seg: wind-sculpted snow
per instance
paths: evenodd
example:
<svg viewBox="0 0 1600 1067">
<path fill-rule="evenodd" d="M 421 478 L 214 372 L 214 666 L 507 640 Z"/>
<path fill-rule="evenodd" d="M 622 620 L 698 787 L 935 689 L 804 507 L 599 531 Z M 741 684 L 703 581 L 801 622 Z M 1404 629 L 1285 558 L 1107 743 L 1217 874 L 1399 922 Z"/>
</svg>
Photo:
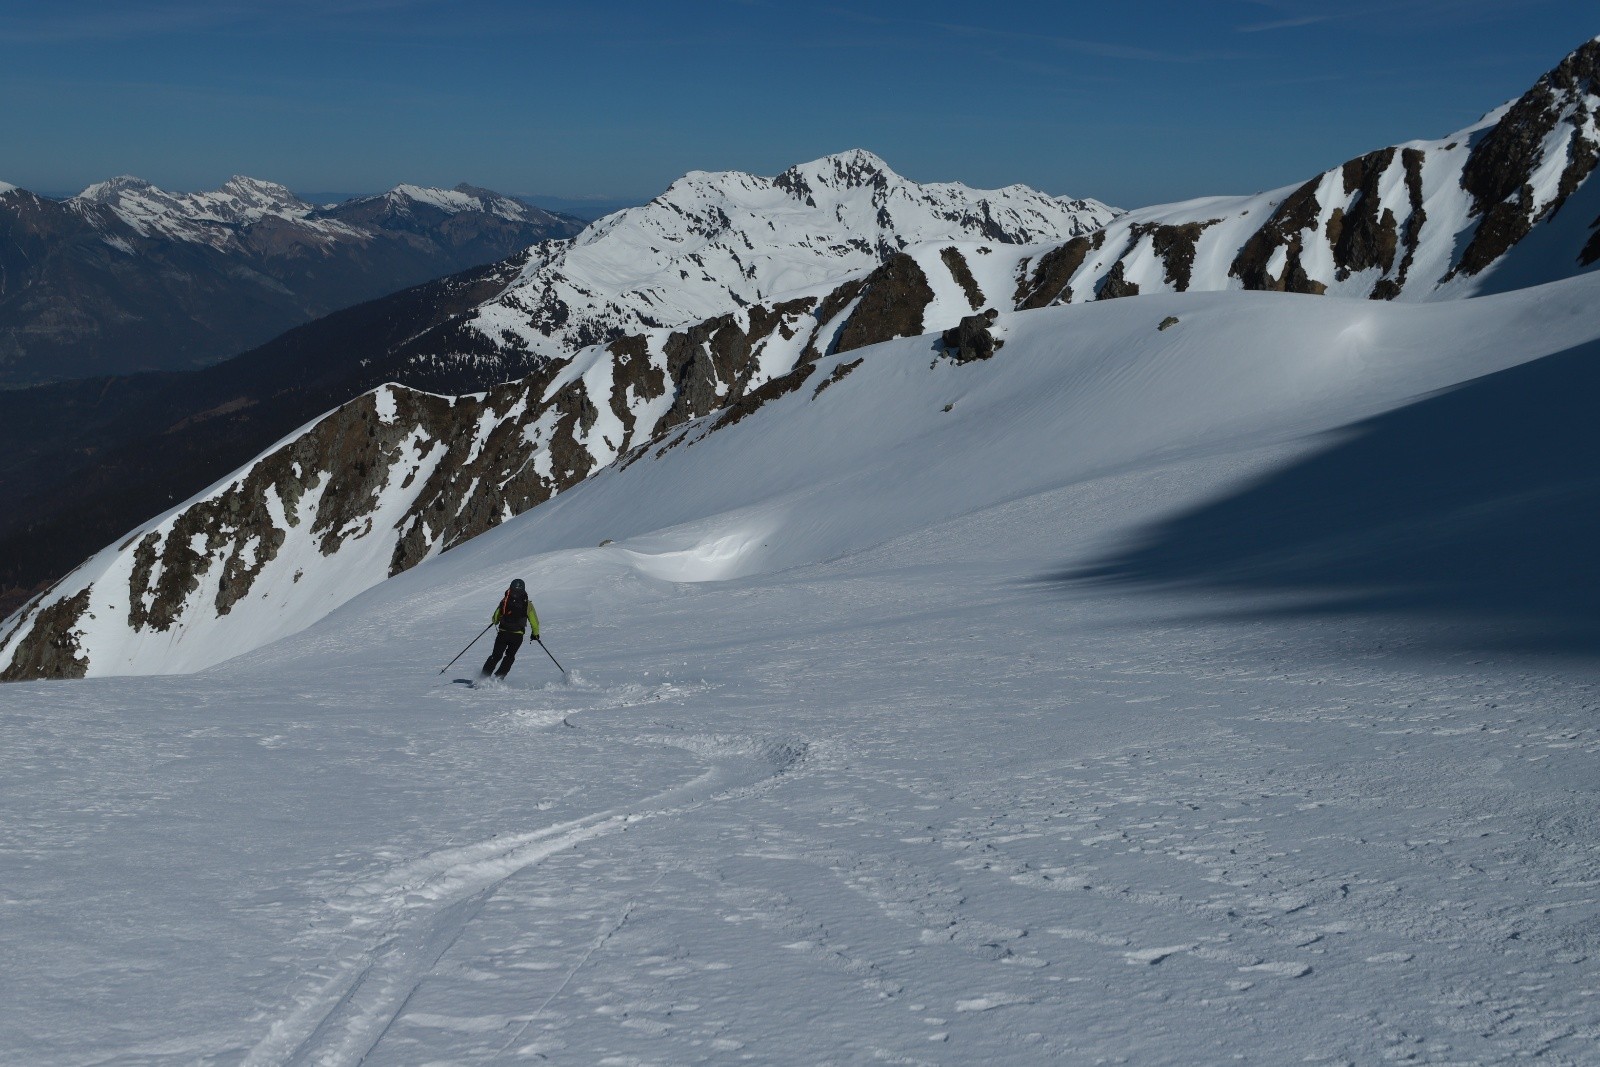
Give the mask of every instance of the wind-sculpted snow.
<svg viewBox="0 0 1600 1067">
<path fill-rule="evenodd" d="M 813 404 L 802 389 L 729 428 L 602 476 L 361 596 L 304 632 L 198 675 L 0 686 L 0 910 L 0 1062 L 42 1067 L 108 1063 L 302 1065 L 537 1063 L 987 1064 L 1591 1063 L 1600 1019 L 1600 834 L 1593 819 L 1596 673 L 1590 665 L 1434 647 L 1428 627 L 1335 604 L 1298 614 L 1286 598 L 1042 581 L 1149 524 L 1293 467 L 1329 424 L 1494 364 L 1514 330 L 1595 328 L 1595 278 L 1528 293 L 1415 308 L 1265 294 L 1186 294 L 1009 316 L 1007 345 L 990 360 L 929 368 L 926 343 L 909 338 L 821 360 L 816 377 L 857 362 Z M 510 576 L 526 577 L 567 677 L 531 648 L 506 681 L 468 688 L 482 645 L 441 679 L 436 670 L 473 636 Z M 1292 326 L 1318 344 L 1264 343 Z"/>
<path fill-rule="evenodd" d="M 1538 284 L 1576 274 L 1600 260 L 1593 222 L 1600 213 L 1600 191 L 1590 179 L 1600 151 L 1600 39 L 1575 51 L 1522 97 L 1450 137 L 1378 149 L 1295 186 L 1247 197 L 1220 197 L 1136 210 L 1028 265 L 1017 306 L 1087 301 L 1161 292 L 1246 289 L 1413 301 L 1472 296 Z"/>
</svg>

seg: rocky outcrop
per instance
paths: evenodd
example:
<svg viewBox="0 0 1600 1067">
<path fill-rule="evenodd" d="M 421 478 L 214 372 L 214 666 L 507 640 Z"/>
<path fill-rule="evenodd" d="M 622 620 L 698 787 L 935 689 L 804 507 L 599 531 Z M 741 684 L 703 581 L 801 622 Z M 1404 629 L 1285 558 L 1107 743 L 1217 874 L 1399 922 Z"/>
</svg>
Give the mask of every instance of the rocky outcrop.
<svg viewBox="0 0 1600 1067">
<path fill-rule="evenodd" d="M 1221 221 L 1213 218 L 1201 221 L 1178 224 L 1146 223 L 1132 226 L 1130 232 L 1135 239 L 1148 238 L 1154 252 L 1164 264 L 1164 280 L 1178 292 L 1187 291 L 1191 283 L 1197 243 L 1206 229 Z"/>
<path fill-rule="evenodd" d="M 1359 156 L 1293 187 L 1253 196 L 1218 198 L 1132 211 L 1107 224 L 1093 242 L 1077 237 L 1036 258 L 1018 285 L 1014 306 L 1019 309 L 1148 293 L 1234 288 L 1363 298 L 1421 300 L 1462 297 L 1559 279 L 1600 261 L 1600 239 L 1564 209 L 1592 179 L 1600 157 L 1600 39 L 1578 48 L 1518 99 L 1482 123 L 1437 141 L 1384 148 Z M 1541 226 L 1548 236 L 1535 243 L 1524 240 Z"/>
<path fill-rule="evenodd" d="M 1073 296 L 1070 283 L 1092 252 L 1101 249 L 1105 240 L 1105 232 L 1101 230 L 1088 237 L 1077 237 L 1040 257 L 1031 274 L 1027 274 L 1028 262 L 1024 261 L 1014 303 L 1018 310 L 1034 309 L 1060 303 L 1071 303 Z"/>
<path fill-rule="evenodd" d="M 1309 278 L 1303 264 L 1307 232 L 1316 232 L 1320 205 L 1316 195 L 1321 178 L 1306 183 L 1281 202 L 1265 224 L 1245 242 L 1229 269 L 1230 276 L 1238 278 L 1246 289 L 1319 294 L 1326 291 L 1326 284 Z M 1274 271 L 1274 263 L 1281 258 L 1283 265 Z"/>
<path fill-rule="evenodd" d="M 946 356 L 959 364 L 992 358 L 1002 343 L 995 338 L 990 330 L 999 316 L 996 309 L 988 309 L 981 313 L 963 317 L 957 326 L 945 331 L 941 338 Z"/>
<path fill-rule="evenodd" d="M 971 271 L 970 266 L 959 249 L 952 246 L 941 249 L 940 256 L 947 269 L 960 286 L 971 308 L 976 311 L 982 308 L 984 300 L 982 292 Z"/>
<path fill-rule="evenodd" d="M 90 663 L 80 647 L 79 624 L 87 612 L 89 603 L 89 590 L 85 589 L 69 597 L 48 603 L 20 624 L 28 630 L 16 647 L 16 651 L 0 672 L 0 683 L 49 678 L 80 678 L 86 675 Z"/>
<path fill-rule="evenodd" d="M 1139 295 L 1140 285 L 1125 278 L 1125 261 L 1119 260 L 1101 282 L 1097 291 L 1097 296 L 1101 301 Z"/>
<path fill-rule="evenodd" d="M 1542 219 L 1555 213 L 1593 170 L 1598 157 L 1594 131 L 1595 98 L 1600 92 L 1600 39 L 1581 46 L 1525 93 L 1475 146 L 1461 173 L 1461 185 L 1472 197 L 1472 215 L 1481 219 L 1455 270 L 1476 275 L 1501 257 Z M 1541 201 L 1533 185 L 1538 171 L 1554 159 L 1558 144 L 1565 160 L 1554 195 Z M 1570 134 L 1560 131 L 1563 123 L 1572 128 Z"/>
<path fill-rule="evenodd" d="M 1580 265 L 1589 266 L 1600 260 L 1600 218 L 1597 218 L 1590 228 L 1595 231 L 1586 243 L 1580 255 Z"/>
<path fill-rule="evenodd" d="M 846 352 L 899 337 L 918 336 L 924 332 L 924 313 L 933 299 L 933 292 L 922 269 L 912 257 L 903 253 L 895 253 L 866 279 L 858 301 L 839 333 L 833 351 Z"/>
</svg>

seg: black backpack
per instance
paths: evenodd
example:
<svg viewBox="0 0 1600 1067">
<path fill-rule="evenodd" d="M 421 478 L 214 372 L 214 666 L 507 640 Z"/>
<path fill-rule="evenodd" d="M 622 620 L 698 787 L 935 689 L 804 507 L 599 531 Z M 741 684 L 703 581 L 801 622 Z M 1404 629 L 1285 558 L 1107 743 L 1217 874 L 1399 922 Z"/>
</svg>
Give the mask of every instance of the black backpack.
<svg viewBox="0 0 1600 1067">
<path fill-rule="evenodd" d="M 500 606 L 499 629 L 520 632 L 527 627 L 529 597 L 524 589 L 510 588 L 504 596 Z"/>
</svg>

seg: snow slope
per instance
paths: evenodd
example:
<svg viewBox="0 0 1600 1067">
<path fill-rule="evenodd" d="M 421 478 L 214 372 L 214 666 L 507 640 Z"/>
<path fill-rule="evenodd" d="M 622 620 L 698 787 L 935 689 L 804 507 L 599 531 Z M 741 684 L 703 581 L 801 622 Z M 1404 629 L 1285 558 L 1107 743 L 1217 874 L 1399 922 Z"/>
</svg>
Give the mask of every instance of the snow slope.
<svg viewBox="0 0 1600 1067">
<path fill-rule="evenodd" d="M 33 1064 L 152 1062 L 367 1065 L 436 1062 L 1239 1062 L 1590 1062 L 1600 1023 L 1592 758 L 1599 752 L 1593 667 L 1433 643 L 1429 625 L 1398 617 L 1242 613 L 1282 599 L 1056 582 L 1050 576 L 1133 543 L 1150 524 L 1231 493 L 1351 434 L 1350 425 L 1456 383 L 1594 350 L 1600 327 L 1593 276 L 1501 296 L 1421 306 L 1257 294 L 1185 294 L 1019 313 L 999 323 L 1007 344 L 993 359 L 958 365 L 909 338 L 823 359 L 805 386 L 714 432 L 696 419 L 673 448 L 612 470 L 362 595 L 303 632 L 196 675 L 0 687 L 1 946 L 11 984 L 0 1004 L 0 1058 Z M 528 648 L 505 686 L 466 690 L 481 645 L 440 678 L 511 576 L 526 577 L 566 677 Z"/>
<path fill-rule="evenodd" d="M 250 466 L 102 551 L 0 634 L 0 658 L 22 677 L 65 650 L 82 674 L 139 674 L 201 669 L 302 628 L 367 587 L 540 501 L 531 529 L 544 547 L 579 547 L 691 523 L 680 553 L 686 573 L 722 576 L 810 562 L 970 509 L 1188 449 L 1241 425 L 1258 435 L 1346 425 L 1435 389 L 1600 338 L 1600 308 L 1590 298 L 1597 283 L 1587 277 L 1499 296 L 1418 307 L 1264 294 L 1192 294 L 1012 313 L 993 327 L 1004 346 L 993 359 L 960 365 L 938 354 L 937 338 L 908 338 L 795 365 L 810 333 L 799 329 L 767 363 L 766 347 L 750 352 L 744 396 L 779 390 L 741 424 L 727 396 L 699 401 L 662 344 L 641 351 L 660 387 L 651 394 L 644 371 L 619 372 L 617 353 L 598 348 L 546 380 L 452 401 L 389 386 L 290 438 Z M 554 494 L 592 478 L 580 511 Z M 679 452 L 710 457 L 705 466 L 658 462 Z M 805 538 L 768 539 L 774 525 L 806 530 Z M 851 505 L 814 497 L 836 481 Z M 626 454 L 625 470 L 604 469 Z"/>
<path fill-rule="evenodd" d="M 109 545 L 25 609 L 0 636 L 1 678 L 15 679 L 199 669 L 307 625 L 360 591 L 551 497 L 689 421 L 715 412 L 731 423 L 813 373 L 820 355 L 852 352 L 882 340 L 957 326 L 979 308 L 1002 305 L 1012 285 L 1010 245 L 940 241 L 890 253 L 880 268 L 768 307 L 755 304 L 681 330 L 657 329 L 586 350 L 535 375 L 475 395 L 448 398 L 390 385 L 358 398 L 288 436 L 241 469 Z"/>
</svg>

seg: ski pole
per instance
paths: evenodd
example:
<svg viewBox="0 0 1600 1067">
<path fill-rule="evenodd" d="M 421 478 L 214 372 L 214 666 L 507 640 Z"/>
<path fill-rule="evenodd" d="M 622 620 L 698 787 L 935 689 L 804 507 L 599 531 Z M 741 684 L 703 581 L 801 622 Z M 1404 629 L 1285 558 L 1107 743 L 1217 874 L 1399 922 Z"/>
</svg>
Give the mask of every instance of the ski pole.
<svg viewBox="0 0 1600 1067">
<path fill-rule="evenodd" d="M 543 645 L 542 639 L 536 636 L 534 639 L 546 652 L 553 662 L 564 675 L 567 673 L 547 647 Z"/>
<path fill-rule="evenodd" d="M 438 672 L 441 675 L 447 671 L 451 665 L 458 660 L 494 625 L 493 621 L 481 632 L 469 644 Z"/>
</svg>

